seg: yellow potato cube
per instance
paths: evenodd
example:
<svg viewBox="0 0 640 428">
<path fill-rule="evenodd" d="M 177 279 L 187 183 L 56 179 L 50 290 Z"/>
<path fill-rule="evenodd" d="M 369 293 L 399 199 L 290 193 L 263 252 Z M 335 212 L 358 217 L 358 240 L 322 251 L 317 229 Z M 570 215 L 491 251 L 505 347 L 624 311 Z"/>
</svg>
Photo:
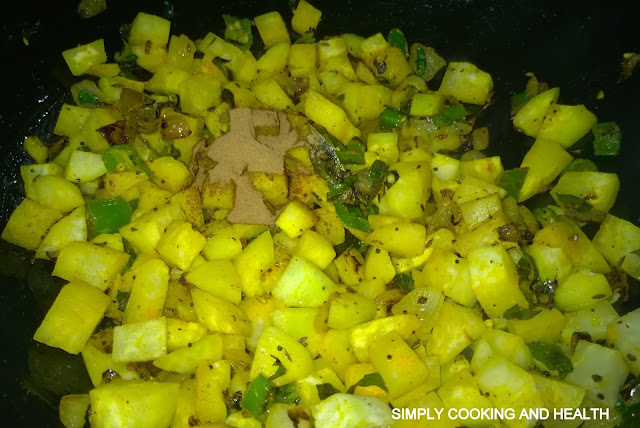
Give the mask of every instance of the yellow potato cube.
<svg viewBox="0 0 640 428">
<path fill-rule="evenodd" d="M 10 243 L 20 246 L 29 250 L 36 250 L 45 238 L 51 226 L 63 216 L 58 210 L 43 206 L 27 198 L 26 197 L 10 216 L 9 220 L 2 233 L 2 239 Z"/>
<path fill-rule="evenodd" d="M 232 262 L 228 260 L 220 259 L 206 262 L 189 272 L 185 277 L 188 282 L 209 293 L 235 304 L 239 304 L 242 299 L 242 290 L 240 284 L 240 278 Z"/>
<path fill-rule="evenodd" d="M 62 349 L 72 354 L 77 354 L 81 351 L 89 337 L 102 318 L 109 303 L 109 298 L 94 287 L 80 281 L 74 281 L 63 287 L 34 336 L 34 340 L 50 346 Z"/>
<path fill-rule="evenodd" d="M 310 307 L 317 307 L 324 304 L 335 290 L 336 286 L 333 281 L 313 264 L 301 258 L 296 256 L 291 261 L 280 278 L 277 284 L 272 291 L 272 295 L 283 301 L 289 306 Z"/>
<path fill-rule="evenodd" d="M 238 255 L 234 261 L 234 265 L 239 276 L 243 292 L 248 296 L 258 296 L 264 294 L 264 289 L 260 282 L 261 275 L 265 271 L 274 263 L 275 257 L 273 240 L 269 231 L 262 233 L 256 238 Z"/>
<path fill-rule="evenodd" d="M 193 181 L 193 176 L 185 164 L 171 157 L 166 156 L 150 161 L 148 164 L 153 173 L 153 181 L 160 187 L 173 193 L 176 193 L 188 187 Z"/>
<path fill-rule="evenodd" d="M 295 339 L 287 335 L 279 329 L 273 326 L 267 326 L 263 331 L 258 342 L 250 374 L 252 380 L 261 373 L 268 377 L 273 376 L 278 369 L 278 365 L 273 363 L 278 360 L 286 369 L 286 373 L 278 378 L 271 380 L 274 385 L 279 386 L 302 379 L 311 373 L 313 366 L 313 362 L 309 353 L 306 348 Z"/>
<path fill-rule="evenodd" d="M 167 330 L 165 317 L 161 317 L 156 319 L 118 326 L 114 327 L 113 338 L 113 350 L 112 357 L 115 362 L 136 362 L 153 360 L 167 354 Z"/>
<path fill-rule="evenodd" d="M 301 36 L 312 37 L 317 28 L 317 27 L 321 20 L 322 12 L 305 0 L 300 0 L 292 18 L 291 25 L 294 31 Z"/>
<path fill-rule="evenodd" d="M 70 70 L 74 76 L 80 76 L 88 72 L 91 68 L 93 66 L 105 63 L 107 61 L 107 57 L 104 46 L 104 39 L 100 39 L 93 42 L 63 51 L 62 55 Z"/>
<path fill-rule="evenodd" d="M 480 311 L 461 306 L 454 303 L 445 302 L 442 307 L 431 335 L 426 345 L 426 348 L 430 354 L 435 355 L 439 358 L 440 364 L 444 364 L 452 359 L 469 345 L 484 332 L 485 326 Z"/>
<path fill-rule="evenodd" d="M 174 266 L 182 270 L 187 270 L 191 265 L 193 261 L 204 247 L 206 243 L 206 239 L 199 232 L 195 231 L 190 223 L 182 221 L 174 220 L 167 228 L 156 246 L 156 250 L 160 255 L 169 265 Z"/>
<path fill-rule="evenodd" d="M 216 371 L 212 369 L 208 363 L 204 362 L 198 366 L 195 379 L 195 417 L 203 423 L 222 422 L 227 418 L 227 409 L 223 393 L 223 389 L 218 378 Z"/>
<path fill-rule="evenodd" d="M 329 240 L 313 230 L 307 230 L 301 236 L 295 251 L 295 254 L 300 256 L 311 262 L 322 270 L 326 269 L 334 258 L 336 254 L 332 244 Z"/>
<path fill-rule="evenodd" d="M 169 269 L 165 263 L 156 259 L 147 261 L 136 267 L 136 273 L 133 285 L 124 314 L 123 323 L 127 324 L 155 319 L 162 315 L 167 293 L 169 278 Z"/>
<path fill-rule="evenodd" d="M 190 343 L 185 347 L 176 350 L 155 360 L 153 363 L 155 366 L 164 370 L 185 374 L 196 373 L 197 366 L 203 361 L 217 361 L 222 358 L 223 342 L 220 335 L 208 335 L 197 341 Z"/>
<path fill-rule="evenodd" d="M 132 23 L 128 41 L 130 45 L 144 45 L 149 41 L 156 46 L 165 47 L 169 41 L 171 22 L 161 17 L 141 12 L 139 12 L 136 16 Z"/>
<path fill-rule="evenodd" d="M 192 322 L 176 318 L 167 318 L 167 348 L 170 353 L 180 348 L 187 347 L 191 343 L 197 342 L 199 340 L 207 334 L 207 330 L 205 326 L 196 322 Z"/>
<path fill-rule="evenodd" d="M 85 426 L 86 422 L 86 415 L 90 402 L 89 394 L 71 394 L 63 396 L 60 400 L 59 411 L 60 420 L 66 428 L 81 428 Z"/>
<path fill-rule="evenodd" d="M 205 325 L 210 331 L 243 336 L 248 337 L 251 333 L 251 324 L 248 319 L 246 314 L 234 304 L 196 288 L 191 290 L 191 294 L 199 322 Z"/>
<path fill-rule="evenodd" d="M 303 234 L 305 230 L 312 228 L 316 224 L 318 220 L 313 211 L 301 202 L 297 200 L 293 200 L 287 204 L 276 220 L 275 224 L 286 233 L 289 237 L 294 238 L 299 237 Z"/>
<path fill-rule="evenodd" d="M 255 17 L 254 20 L 255 24 L 262 39 L 265 45 L 268 49 L 280 43 L 290 43 L 290 37 L 286 25 L 279 12 L 271 12 Z"/>
<path fill-rule="evenodd" d="M 115 275 L 121 272 L 129 261 L 130 255 L 126 253 L 86 242 L 81 242 L 75 241 L 70 243 L 61 250 L 53 271 L 52 275 L 65 279 L 69 281 L 80 280 L 85 282 L 103 291 L 109 287 Z"/>
</svg>

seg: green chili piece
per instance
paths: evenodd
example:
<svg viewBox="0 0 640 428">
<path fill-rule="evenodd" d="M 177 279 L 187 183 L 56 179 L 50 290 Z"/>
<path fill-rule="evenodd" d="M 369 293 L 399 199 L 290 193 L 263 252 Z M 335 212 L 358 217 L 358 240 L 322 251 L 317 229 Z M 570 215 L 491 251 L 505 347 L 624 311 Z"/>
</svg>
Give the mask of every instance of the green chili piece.
<svg viewBox="0 0 640 428">
<path fill-rule="evenodd" d="M 424 49 L 420 46 L 417 47 L 416 58 L 416 74 L 419 76 L 423 76 L 425 75 L 426 67 L 426 55 Z"/>
<path fill-rule="evenodd" d="M 264 418 L 266 410 L 266 405 L 270 395 L 273 391 L 273 387 L 270 380 L 260 373 L 251 383 L 240 404 L 242 409 L 246 411 L 258 421 L 262 421 Z"/>
<path fill-rule="evenodd" d="M 93 221 L 94 230 L 96 234 L 108 233 L 109 234 L 118 232 L 119 228 L 129 223 L 133 212 L 129 203 L 121 197 L 108 199 L 91 201 L 88 204 L 90 214 Z"/>
<path fill-rule="evenodd" d="M 467 111 L 463 105 L 459 104 L 457 105 L 449 106 L 439 114 L 432 117 L 433 123 L 440 128 L 450 126 L 454 122 L 464 118 L 467 114 Z"/>
<path fill-rule="evenodd" d="M 150 169 L 140 157 L 135 149 L 131 146 L 127 144 L 119 144 L 109 148 L 103 152 L 102 157 L 106 167 L 109 172 L 135 171 L 144 172 L 147 176 L 151 177 L 152 173 Z"/>
<path fill-rule="evenodd" d="M 622 135 L 619 126 L 614 122 L 608 122 L 604 123 L 598 123 L 591 129 L 594 136 L 594 149 L 595 155 L 602 156 L 615 156 L 619 154 Z"/>
<path fill-rule="evenodd" d="M 223 15 L 223 17 L 226 27 L 224 35 L 225 39 L 235 42 L 240 49 L 247 50 L 253 45 L 253 37 L 251 21 L 248 19 L 241 19 L 228 15 Z"/>
<path fill-rule="evenodd" d="M 409 53 L 407 41 L 404 35 L 401 30 L 397 28 L 394 28 L 389 31 L 388 40 L 389 44 L 398 48 L 402 51 L 404 55 L 408 57 Z"/>
<path fill-rule="evenodd" d="M 338 202 L 333 202 L 338 216 L 347 227 L 369 233 L 371 229 L 370 225 L 362 210 L 359 206 L 345 204 Z"/>
<path fill-rule="evenodd" d="M 390 108 L 386 108 L 381 114 L 379 118 L 380 123 L 384 128 L 388 129 L 392 129 L 401 126 L 405 123 L 407 119 L 407 115 L 397 109 Z"/>
</svg>

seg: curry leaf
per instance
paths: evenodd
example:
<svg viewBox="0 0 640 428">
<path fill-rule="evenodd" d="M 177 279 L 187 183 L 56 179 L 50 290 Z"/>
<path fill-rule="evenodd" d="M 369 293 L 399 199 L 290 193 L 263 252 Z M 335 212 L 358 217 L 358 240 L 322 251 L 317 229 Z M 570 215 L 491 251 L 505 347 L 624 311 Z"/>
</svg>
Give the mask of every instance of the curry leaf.
<svg viewBox="0 0 640 428">
<path fill-rule="evenodd" d="M 324 400 L 329 397 L 335 394 L 340 393 L 340 391 L 331 384 L 329 383 L 322 383 L 324 384 L 320 384 L 316 385 L 318 393 L 320 400 Z"/>
<path fill-rule="evenodd" d="M 285 404 L 292 404 L 296 403 L 299 399 L 298 392 L 295 383 L 290 383 L 277 388 L 274 397 L 275 402 Z"/>
<path fill-rule="evenodd" d="M 527 320 L 532 318 L 541 311 L 532 310 L 527 308 L 524 308 L 516 304 L 505 311 L 503 315 L 503 319 L 514 319 Z"/>
<path fill-rule="evenodd" d="M 377 386 L 386 392 L 388 392 L 388 389 L 382 377 L 379 373 L 375 372 L 371 373 L 365 375 L 360 381 L 353 385 L 349 388 L 348 393 L 353 393 L 358 385 L 364 387 L 371 386 Z"/>
<path fill-rule="evenodd" d="M 402 274 L 397 274 L 392 281 L 394 285 L 401 289 L 408 291 L 413 291 L 415 288 L 414 284 L 414 280 L 408 275 L 404 274 L 400 273 Z"/>
<path fill-rule="evenodd" d="M 368 233 L 371 228 L 368 220 L 360 207 L 355 205 L 344 204 L 339 202 L 334 202 L 336 213 L 343 223 L 348 227 Z"/>
<path fill-rule="evenodd" d="M 118 309 L 119 311 L 123 311 L 125 310 L 129 300 L 130 294 L 129 292 L 118 291 L 116 297 L 116 299 L 118 303 Z"/>
<path fill-rule="evenodd" d="M 568 374 L 573 371 L 573 366 L 571 361 L 563 352 L 558 345 L 545 342 L 535 341 L 528 344 L 530 350 L 533 357 L 545 365 L 549 369 L 558 372 L 559 377 L 563 378 Z"/>
<path fill-rule="evenodd" d="M 286 367 L 279 362 L 281 361 L 276 361 L 276 363 L 278 366 L 277 370 L 276 371 L 269 379 L 270 380 L 274 380 L 286 374 Z"/>
<path fill-rule="evenodd" d="M 502 188 L 507 191 L 507 195 L 518 199 L 520 191 L 525 180 L 527 174 L 528 168 L 515 168 L 514 169 L 503 171 L 496 179 L 496 185 Z"/>
</svg>

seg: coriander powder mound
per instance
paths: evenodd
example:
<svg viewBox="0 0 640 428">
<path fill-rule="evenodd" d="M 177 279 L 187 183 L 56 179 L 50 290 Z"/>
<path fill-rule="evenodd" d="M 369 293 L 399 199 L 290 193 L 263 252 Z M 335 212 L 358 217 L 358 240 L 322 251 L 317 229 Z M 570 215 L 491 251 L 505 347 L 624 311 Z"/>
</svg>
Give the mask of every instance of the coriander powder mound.
<svg viewBox="0 0 640 428">
<path fill-rule="evenodd" d="M 257 172 L 276 174 L 285 174 L 284 157 L 287 151 L 306 143 L 301 141 L 296 130 L 292 129 L 285 113 L 244 108 L 230 110 L 230 132 L 216 139 L 208 148 L 203 141 L 195 147 L 191 169 L 196 177 L 194 184 L 201 190 L 207 183 L 227 187 L 232 181 L 235 188 L 234 206 L 225 218 L 232 223 L 239 223 L 273 225 L 276 214 L 264 201 L 261 193 L 253 188 L 248 173 Z M 207 162 L 215 166 L 205 171 L 201 166 Z"/>
</svg>

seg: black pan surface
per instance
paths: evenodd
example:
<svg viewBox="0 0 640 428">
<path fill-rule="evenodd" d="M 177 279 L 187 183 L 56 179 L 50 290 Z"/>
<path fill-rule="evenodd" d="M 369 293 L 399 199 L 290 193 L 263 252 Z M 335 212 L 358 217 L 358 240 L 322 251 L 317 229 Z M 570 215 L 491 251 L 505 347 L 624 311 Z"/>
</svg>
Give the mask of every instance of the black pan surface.
<svg viewBox="0 0 640 428">
<path fill-rule="evenodd" d="M 348 32 L 366 36 L 396 27 L 401 28 L 409 41 L 419 41 L 434 47 L 446 60 L 469 60 L 492 75 L 495 85 L 494 105 L 480 120 L 491 128 L 491 151 L 502 156 L 506 168 L 516 167 L 531 143 L 512 129 L 509 119 L 509 96 L 522 91 L 526 81 L 525 72 L 532 71 L 542 80 L 561 87 L 560 101 L 568 104 L 583 103 L 603 121 L 616 120 L 623 130 L 623 147 L 620 157 L 595 160 L 600 169 L 618 173 L 622 183 L 618 201 L 612 212 L 638 223 L 640 215 L 640 168 L 637 163 L 640 158 L 640 69 L 630 79 L 620 82 L 620 63 L 623 52 L 640 52 L 640 3 L 632 0 L 602 1 L 422 0 L 311 0 L 324 13 L 318 37 Z M 238 0 L 230 1 L 108 0 L 107 12 L 84 21 L 75 12 L 79 0 L 24 0 L 1 2 L 1 38 L 3 101 L 0 105 L 0 227 L 4 227 L 10 213 L 24 196 L 17 167 L 29 160 L 20 145 L 25 135 L 37 135 L 48 141 L 60 104 L 69 100 L 68 89 L 74 81 L 60 54 L 62 50 L 105 37 L 108 54 L 120 50 L 119 25 L 131 22 L 138 11 L 173 17 L 173 34 L 184 33 L 195 39 L 211 31 L 220 34 L 223 28 L 222 13 L 251 17 L 277 9 L 287 21 L 292 16 L 287 0 Z M 30 264 L 27 253 L 0 240 L 0 416 L 5 426 L 58 426 L 57 401 L 61 394 L 86 392 L 90 384 L 81 359 L 34 343 L 31 338 L 61 286 L 61 282 L 49 276 L 51 266 L 47 263 Z M 640 307 L 640 298 L 634 293 L 626 308 Z M 604 100 L 596 100 L 596 93 L 601 90 L 606 94 Z"/>
</svg>

